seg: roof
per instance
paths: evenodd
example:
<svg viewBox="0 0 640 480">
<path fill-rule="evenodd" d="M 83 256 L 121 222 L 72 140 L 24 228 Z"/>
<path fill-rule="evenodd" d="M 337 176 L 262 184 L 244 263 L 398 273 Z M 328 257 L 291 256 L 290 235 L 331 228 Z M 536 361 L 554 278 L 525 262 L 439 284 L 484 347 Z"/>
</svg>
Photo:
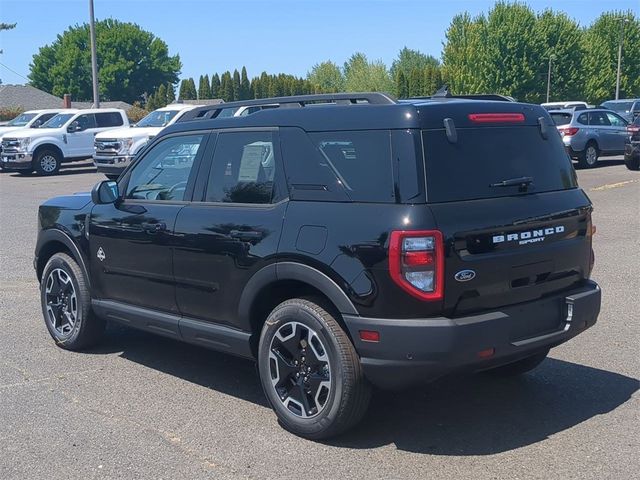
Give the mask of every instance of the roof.
<svg viewBox="0 0 640 480">
<path fill-rule="evenodd" d="M 8 84 L 6 85 L 0 85 L 0 108 L 12 108 L 26 110 L 47 109 L 62 108 L 63 104 L 62 99 L 29 85 L 14 85 Z"/>
<path fill-rule="evenodd" d="M 68 110 L 61 107 L 57 108 L 51 109 L 36 109 L 24 111 L 23 113 L 39 114 L 52 113 L 59 113 Z"/>
<path fill-rule="evenodd" d="M 122 101 L 100 101 L 100 108 L 113 108 L 125 110 L 132 108 L 132 105 Z M 88 109 L 93 107 L 93 102 L 80 102 L 72 101 L 71 104 L 72 108 L 83 109 Z"/>
<path fill-rule="evenodd" d="M 214 105 L 224 103 L 224 100 L 220 99 L 201 99 L 199 100 L 179 100 L 176 102 L 177 104 L 181 103 L 184 104 L 201 106 Z"/>
<path fill-rule="evenodd" d="M 173 103 L 157 109 L 155 110 L 166 111 L 171 111 L 175 110 L 179 111 L 183 110 L 190 109 L 200 106 L 202 106 L 202 104 L 196 104 L 196 105 L 180 103 Z"/>
</svg>

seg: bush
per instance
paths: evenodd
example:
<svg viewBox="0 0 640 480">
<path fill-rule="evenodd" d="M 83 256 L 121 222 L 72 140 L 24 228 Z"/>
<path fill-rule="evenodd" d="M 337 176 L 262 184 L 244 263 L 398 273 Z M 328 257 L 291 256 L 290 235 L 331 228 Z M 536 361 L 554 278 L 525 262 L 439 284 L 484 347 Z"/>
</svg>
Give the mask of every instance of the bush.
<svg viewBox="0 0 640 480">
<path fill-rule="evenodd" d="M 127 117 L 131 123 L 136 123 L 146 116 L 149 113 L 143 108 L 142 108 L 139 102 L 134 102 L 133 106 L 127 110 Z"/>
<path fill-rule="evenodd" d="M 19 107 L 6 107 L 4 108 L 0 108 L 0 121 L 7 121 L 11 120 L 16 117 L 24 111 L 24 109 Z"/>
</svg>

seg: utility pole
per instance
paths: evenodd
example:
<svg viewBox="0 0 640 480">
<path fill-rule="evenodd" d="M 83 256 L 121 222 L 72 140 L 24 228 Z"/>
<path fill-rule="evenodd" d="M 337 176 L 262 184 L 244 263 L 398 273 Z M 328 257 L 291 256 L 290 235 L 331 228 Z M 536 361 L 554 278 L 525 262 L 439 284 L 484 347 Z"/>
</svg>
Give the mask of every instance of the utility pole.
<svg viewBox="0 0 640 480">
<path fill-rule="evenodd" d="M 621 71 L 622 51 L 624 34 L 624 24 L 629 21 L 627 18 L 621 17 L 620 22 L 620 34 L 618 50 L 617 78 L 616 79 L 616 90 L 615 99 L 618 100 L 619 98 L 620 83 Z"/>
<path fill-rule="evenodd" d="M 549 103 L 550 99 L 550 95 L 551 77 L 551 72 L 552 60 L 555 60 L 555 55 L 552 53 L 549 57 L 548 67 L 547 84 L 546 102 Z"/>
<path fill-rule="evenodd" d="M 93 103 L 93 108 L 99 108 L 100 106 L 98 86 L 98 70 L 97 65 L 96 40 L 94 14 L 94 7 L 93 0 L 89 0 L 90 29 L 91 56 L 92 68 Z"/>
</svg>

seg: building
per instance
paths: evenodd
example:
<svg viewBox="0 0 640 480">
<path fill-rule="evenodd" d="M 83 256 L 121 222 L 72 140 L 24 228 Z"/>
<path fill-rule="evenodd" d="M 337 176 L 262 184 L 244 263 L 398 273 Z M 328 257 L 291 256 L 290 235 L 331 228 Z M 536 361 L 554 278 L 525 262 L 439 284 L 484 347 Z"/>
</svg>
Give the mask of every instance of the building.
<svg viewBox="0 0 640 480">
<path fill-rule="evenodd" d="M 76 102 L 67 97 L 66 101 L 61 98 L 48 93 L 29 85 L 0 85 L 0 109 L 23 110 L 21 111 L 31 110 L 61 108 L 71 108 L 84 109 L 92 107 L 93 102 Z M 127 111 L 132 105 L 122 101 L 107 101 L 100 103 L 101 107 L 108 108 L 117 108 Z"/>
</svg>

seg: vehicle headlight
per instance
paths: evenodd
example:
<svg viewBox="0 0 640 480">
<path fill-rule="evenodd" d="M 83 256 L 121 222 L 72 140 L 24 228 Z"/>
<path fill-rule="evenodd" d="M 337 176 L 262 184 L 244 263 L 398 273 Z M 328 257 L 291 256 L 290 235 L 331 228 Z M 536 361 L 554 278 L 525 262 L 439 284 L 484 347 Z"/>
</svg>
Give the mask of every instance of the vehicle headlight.
<svg viewBox="0 0 640 480">
<path fill-rule="evenodd" d="M 31 139 L 28 137 L 20 139 L 19 143 L 18 150 L 22 151 L 26 151 L 28 148 Z"/>
<path fill-rule="evenodd" d="M 118 150 L 118 154 L 122 154 L 124 155 L 129 153 L 131 148 L 133 144 L 133 139 L 131 138 L 121 138 L 123 139 L 118 139 L 118 143 L 120 143 L 120 149 Z"/>
</svg>

